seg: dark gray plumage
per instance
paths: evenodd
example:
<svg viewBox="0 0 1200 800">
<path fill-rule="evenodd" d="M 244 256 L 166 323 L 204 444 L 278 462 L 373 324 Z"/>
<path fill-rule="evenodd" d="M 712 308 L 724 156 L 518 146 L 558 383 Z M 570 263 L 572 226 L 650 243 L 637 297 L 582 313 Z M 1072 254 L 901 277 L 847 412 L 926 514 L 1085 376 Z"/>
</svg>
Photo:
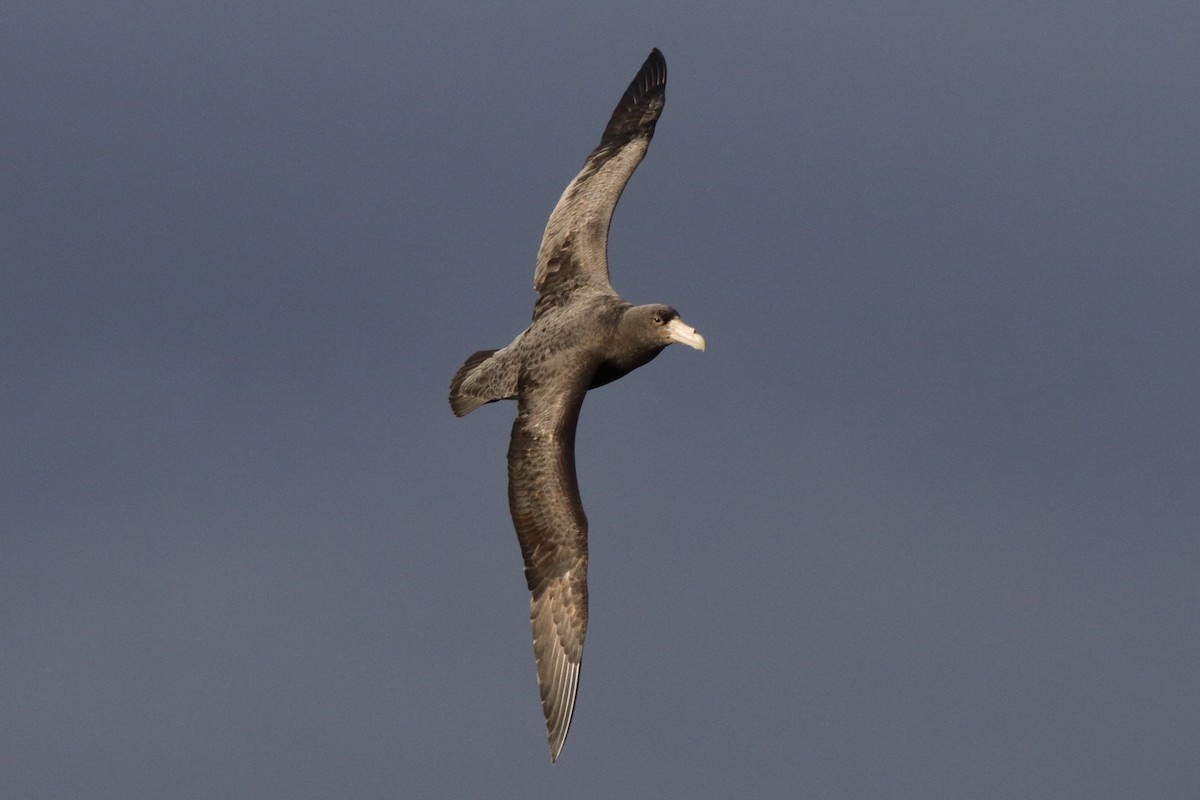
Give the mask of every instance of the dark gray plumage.
<svg viewBox="0 0 1200 800">
<path fill-rule="evenodd" d="M 550 216 L 539 251 L 534 280 L 537 297 L 531 326 L 503 349 L 479 351 L 468 358 L 451 381 L 449 400 L 458 417 L 497 399 L 519 400 L 508 453 L 510 511 L 524 557 L 526 579 L 531 595 L 531 619 L 537 672 L 552 759 L 556 761 L 567 735 L 573 711 L 587 621 L 587 521 L 581 504 L 574 463 L 575 426 L 586 391 L 617 379 L 654 358 L 668 344 L 679 342 L 703 351 L 705 339 L 683 323 L 675 309 L 662 305 L 633 306 L 618 296 L 609 283 L 606 250 L 612 212 L 631 174 L 644 156 L 665 100 L 666 63 L 659 51 L 654 49 L 620 100 L 597 147 L 565 191 Z"/>
</svg>

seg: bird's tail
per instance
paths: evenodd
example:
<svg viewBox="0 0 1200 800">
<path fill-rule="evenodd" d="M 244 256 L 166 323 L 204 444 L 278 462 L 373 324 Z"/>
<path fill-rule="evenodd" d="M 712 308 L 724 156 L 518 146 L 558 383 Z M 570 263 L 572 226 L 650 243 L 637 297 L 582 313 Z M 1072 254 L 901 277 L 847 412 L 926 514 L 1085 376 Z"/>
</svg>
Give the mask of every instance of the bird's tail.
<svg viewBox="0 0 1200 800">
<path fill-rule="evenodd" d="M 468 380 L 474 377 L 477 369 L 497 351 L 493 349 L 478 351 L 471 355 L 454 375 L 450 385 L 449 400 L 453 413 L 460 417 L 485 404 L 503 398 L 490 396 L 486 392 L 480 392 L 480 380 Z"/>
</svg>

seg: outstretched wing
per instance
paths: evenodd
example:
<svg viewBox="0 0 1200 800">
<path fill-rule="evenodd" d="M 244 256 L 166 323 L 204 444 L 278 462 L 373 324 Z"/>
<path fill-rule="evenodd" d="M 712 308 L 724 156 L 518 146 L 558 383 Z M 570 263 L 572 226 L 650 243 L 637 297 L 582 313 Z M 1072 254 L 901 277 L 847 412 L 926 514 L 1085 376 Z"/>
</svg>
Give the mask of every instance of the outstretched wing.
<svg viewBox="0 0 1200 800">
<path fill-rule="evenodd" d="M 589 155 L 581 171 L 567 187 L 550 216 L 539 251 L 534 281 L 538 296 L 534 317 L 581 286 L 591 286 L 610 292 L 606 253 L 608 231 L 615 205 L 631 175 L 644 156 L 665 102 L 666 63 L 660 51 L 654 48 L 616 106 L 598 147 Z"/>
<path fill-rule="evenodd" d="M 531 595 L 531 621 L 537 673 L 552 760 L 556 760 L 567 735 L 574 707 L 587 620 L 587 524 L 579 494 L 574 461 L 574 438 L 579 411 L 590 380 L 590 367 L 581 363 L 571 376 L 557 375 L 550 385 L 523 375 L 518 396 L 518 415 L 513 427 L 508 456 L 510 510 L 524 558 L 526 579 Z"/>
</svg>

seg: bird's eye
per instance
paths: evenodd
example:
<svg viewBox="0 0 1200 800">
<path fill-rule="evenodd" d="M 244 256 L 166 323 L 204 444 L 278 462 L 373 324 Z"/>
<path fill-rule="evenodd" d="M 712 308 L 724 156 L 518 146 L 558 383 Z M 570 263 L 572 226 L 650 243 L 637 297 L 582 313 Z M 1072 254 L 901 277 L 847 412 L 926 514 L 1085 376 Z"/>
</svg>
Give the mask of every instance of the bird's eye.
<svg viewBox="0 0 1200 800">
<path fill-rule="evenodd" d="M 666 324 L 661 314 L 654 314 L 652 319 L 655 325 L 661 325 Z"/>
</svg>

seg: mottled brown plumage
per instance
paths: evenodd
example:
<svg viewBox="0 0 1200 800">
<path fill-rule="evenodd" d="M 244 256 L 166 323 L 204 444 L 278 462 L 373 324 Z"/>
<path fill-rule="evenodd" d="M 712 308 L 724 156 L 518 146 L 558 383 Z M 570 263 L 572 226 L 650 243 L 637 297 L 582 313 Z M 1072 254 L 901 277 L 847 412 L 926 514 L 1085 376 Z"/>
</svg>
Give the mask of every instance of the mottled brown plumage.
<svg viewBox="0 0 1200 800">
<path fill-rule="evenodd" d="M 589 389 L 611 382 L 653 359 L 667 345 L 677 342 L 704 350 L 704 339 L 680 320 L 675 310 L 663 305 L 633 306 L 618 296 L 609 283 L 606 250 L 611 215 L 628 179 L 645 154 L 664 102 L 666 67 L 662 54 L 655 48 L 621 98 L 596 149 L 563 194 L 549 218 L 538 256 L 534 282 L 537 295 L 532 325 L 505 348 L 475 352 L 450 382 L 450 405 L 458 417 L 492 401 L 515 398 L 519 404 L 508 453 L 510 511 L 524 557 L 526 582 L 531 593 L 531 621 L 539 684 L 552 759 L 558 758 L 571 722 L 587 623 L 587 522 L 580 499 L 574 461 L 575 428 L 584 396 Z"/>
</svg>

